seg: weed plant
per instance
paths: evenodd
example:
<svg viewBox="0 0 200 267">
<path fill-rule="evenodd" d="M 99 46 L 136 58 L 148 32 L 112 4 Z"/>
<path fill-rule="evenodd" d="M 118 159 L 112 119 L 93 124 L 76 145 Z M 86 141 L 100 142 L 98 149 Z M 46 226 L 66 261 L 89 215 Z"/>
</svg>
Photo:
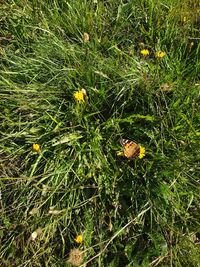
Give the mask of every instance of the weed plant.
<svg viewBox="0 0 200 267">
<path fill-rule="evenodd" d="M 199 125 L 198 100 L 199 96 L 200 6 L 197 0 L 132 0 L 128 1 L 120 0 L 54 0 L 50 1 L 38 0 L 9 0 L 0 2 L 0 189 L 0 206 L 1 214 L 0 237 L 0 266 L 104 266 L 108 267 L 135 266 L 182 266 L 198 267 L 200 262 L 199 243 L 200 236 L 199 227 Z M 127 138 L 146 147 L 146 156 L 142 159 L 130 160 L 117 154 L 121 149 L 120 138 Z M 76 92 L 84 92 L 82 101 L 74 97 Z M 163 52 L 162 58 L 155 55 L 158 51 Z"/>
</svg>

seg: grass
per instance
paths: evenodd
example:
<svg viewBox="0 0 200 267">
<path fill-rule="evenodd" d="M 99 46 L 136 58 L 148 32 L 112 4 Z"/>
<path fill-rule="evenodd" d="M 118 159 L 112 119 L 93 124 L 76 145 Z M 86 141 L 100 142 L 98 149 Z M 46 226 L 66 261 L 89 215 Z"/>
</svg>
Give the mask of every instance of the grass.
<svg viewBox="0 0 200 267">
<path fill-rule="evenodd" d="M 197 1 L 192 0 L 178 1 L 163 0 L 131 1 L 93 1 L 79 0 L 27 1 L 1 1 L 0 18 L 0 106 L 0 132 L 1 136 L 0 149 L 1 220 L 0 233 L 0 266 L 66 266 L 106 266 L 110 267 L 125 266 L 200 266 L 199 241 L 200 237 L 199 226 L 199 112 L 198 102 L 200 85 L 199 80 L 200 67 L 199 60 L 199 17 L 200 7 Z M 135 141 L 146 148 L 146 156 L 142 159 L 129 160 L 116 154 L 121 148 L 119 138 L 127 138 Z M 87 99 L 79 104 L 72 95 L 83 88 L 87 91 Z M 41 153 L 34 152 L 31 147 L 35 143 L 41 145 Z M 162 58 L 155 58 L 156 51 L 163 51 L 167 54 Z M 91 39 L 85 43 L 82 38 L 84 32 L 88 33 Z M 74 240 L 78 234 L 83 236 L 83 241 L 79 244 Z M 141 55 L 141 49 L 148 49 L 150 53 L 147 57 Z M 75 247 L 82 256 L 71 257 Z"/>
</svg>

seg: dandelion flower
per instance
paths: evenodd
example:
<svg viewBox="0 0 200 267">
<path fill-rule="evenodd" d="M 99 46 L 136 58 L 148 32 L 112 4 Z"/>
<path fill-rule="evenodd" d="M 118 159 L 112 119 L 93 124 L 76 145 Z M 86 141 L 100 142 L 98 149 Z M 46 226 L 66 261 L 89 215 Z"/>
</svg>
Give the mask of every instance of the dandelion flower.
<svg viewBox="0 0 200 267">
<path fill-rule="evenodd" d="M 83 252 L 78 249 L 74 248 L 75 249 L 71 249 L 69 253 L 69 257 L 67 262 L 71 264 L 73 266 L 79 266 L 83 261 Z"/>
<path fill-rule="evenodd" d="M 81 89 L 81 90 L 74 92 L 74 94 L 73 94 L 76 101 L 79 102 L 85 102 L 85 101 L 87 94 L 85 89 Z"/>
<path fill-rule="evenodd" d="M 41 152 L 41 149 L 39 144 L 35 143 L 32 145 L 32 149 L 33 151 L 38 153 Z"/>
<path fill-rule="evenodd" d="M 144 147 L 140 146 L 140 153 L 138 157 L 141 159 L 144 157 L 146 152 Z"/>
<path fill-rule="evenodd" d="M 83 236 L 80 234 L 79 236 L 78 234 L 74 240 L 76 243 L 81 244 L 83 240 Z"/>
<path fill-rule="evenodd" d="M 158 58 L 162 58 L 167 54 L 165 52 L 161 51 L 157 51 L 156 53 L 156 57 Z"/>
<path fill-rule="evenodd" d="M 150 53 L 148 49 L 143 49 L 139 52 L 145 57 L 148 56 Z"/>
<path fill-rule="evenodd" d="M 124 156 L 124 152 L 122 151 L 117 151 L 116 154 L 117 152 L 117 156 L 122 156 L 123 157 Z"/>
</svg>

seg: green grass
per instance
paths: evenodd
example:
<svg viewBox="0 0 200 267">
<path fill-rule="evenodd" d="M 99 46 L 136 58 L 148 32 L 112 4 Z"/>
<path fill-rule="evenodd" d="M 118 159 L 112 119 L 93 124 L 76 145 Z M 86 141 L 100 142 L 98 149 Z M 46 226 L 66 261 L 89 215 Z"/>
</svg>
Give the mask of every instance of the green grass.
<svg viewBox="0 0 200 267">
<path fill-rule="evenodd" d="M 200 85 L 199 76 L 200 33 L 199 28 L 200 6 L 196 0 L 177 0 L 117 1 L 56 0 L 48 1 L 9 0 L 0 2 L 0 139 L 0 205 L 1 213 L 0 236 L 0 266 L 71 266 L 67 261 L 71 249 L 78 248 L 85 253 L 83 266 L 104 266 L 108 267 L 133 266 L 199 266 L 200 259 L 199 242 L 200 237 L 199 224 L 200 215 L 199 196 L 199 109 L 198 102 Z M 142 159 L 129 160 L 116 155 L 121 148 L 119 138 L 134 140 L 146 148 L 146 156 Z M 87 102 L 77 103 L 72 94 L 82 88 L 87 91 Z M 32 146 L 35 142 L 41 145 L 41 153 L 32 152 Z M 77 234 L 83 234 L 83 243 L 79 245 L 74 240 Z M 155 58 L 155 52 L 161 50 L 167 54 L 161 59 Z M 85 31 L 90 35 L 90 42 L 83 42 L 82 36 Z M 144 48 L 150 51 L 149 57 L 143 57 L 139 52 Z M 39 228 L 39 233 L 35 241 L 31 240 L 31 234 Z"/>
</svg>

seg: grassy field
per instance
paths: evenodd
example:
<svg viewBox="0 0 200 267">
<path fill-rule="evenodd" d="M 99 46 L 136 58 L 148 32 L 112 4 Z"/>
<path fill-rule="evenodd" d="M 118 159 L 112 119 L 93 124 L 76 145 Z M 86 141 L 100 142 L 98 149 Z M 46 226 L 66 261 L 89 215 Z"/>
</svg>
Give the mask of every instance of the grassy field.
<svg viewBox="0 0 200 267">
<path fill-rule="evenodd" d="M 89 266 L 109 267 L 166 266 L 195 267 L 200 266 L 200 247 L 199 146 L 199 108 L 198 103 L 200 84 L 199 76 L 200 72 L 200 4 L 195 0 L 137 0 L 133 1 L 107 0 L 40 0 L 9 0 L 0 2 L 0 207 L 1 214 L 0 233 L 0 267 Z M 125 156 L 120 142 L 121 138 L 132 140 L 146 149 L 146 155 L 142 158 L 129 159 Z"/>
</svg>

